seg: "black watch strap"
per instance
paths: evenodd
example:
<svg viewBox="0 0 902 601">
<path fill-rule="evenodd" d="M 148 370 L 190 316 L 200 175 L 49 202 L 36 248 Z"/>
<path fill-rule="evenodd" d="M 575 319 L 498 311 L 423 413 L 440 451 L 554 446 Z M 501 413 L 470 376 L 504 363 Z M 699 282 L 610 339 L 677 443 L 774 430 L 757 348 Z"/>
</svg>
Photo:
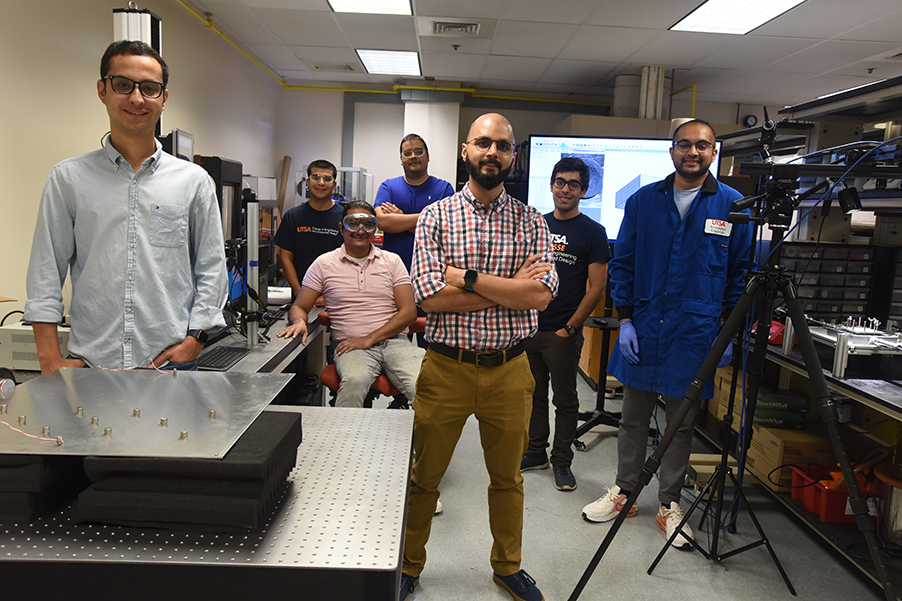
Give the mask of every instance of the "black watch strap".
<svg viewBox="0 0 902 601">
<path fill-rule="evenodd" d="M 578 332 L 578 328 L 565 324 L 566 325 L 562 328 L 567 332 L 567 334 L 571 336 L 575 336 Z"/>
<path fill-rule="evenodd" d="M 208 334 L 204 330 L 197 329 L 193 330 L 189 330 L 187 333 L 187 336 L 196 338 L 201 344 L 206 344 L 208 338 Z"/>
</svg>

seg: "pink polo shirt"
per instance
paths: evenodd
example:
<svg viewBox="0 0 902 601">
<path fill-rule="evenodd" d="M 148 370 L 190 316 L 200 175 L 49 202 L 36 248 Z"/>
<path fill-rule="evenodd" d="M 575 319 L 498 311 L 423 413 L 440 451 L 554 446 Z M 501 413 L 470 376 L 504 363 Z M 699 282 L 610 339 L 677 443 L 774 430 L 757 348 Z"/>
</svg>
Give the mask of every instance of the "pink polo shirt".
<svg viewBox="0 0 902 601">
<path fill-rule="evenodd" d="M 394 291 L 395 286 L 410 285 L 409 274 L 401 259 L 397 254 L 372 246 L 363 266 L 347 255 L 344 244 L 337 249 L 319 256 L 307 271 L 303 281 L 303 286 L 322 294 L 330 317 L 334 338 L 339 341 L 367 335 L 384 325 L 398 312 Z"/>
</svg>

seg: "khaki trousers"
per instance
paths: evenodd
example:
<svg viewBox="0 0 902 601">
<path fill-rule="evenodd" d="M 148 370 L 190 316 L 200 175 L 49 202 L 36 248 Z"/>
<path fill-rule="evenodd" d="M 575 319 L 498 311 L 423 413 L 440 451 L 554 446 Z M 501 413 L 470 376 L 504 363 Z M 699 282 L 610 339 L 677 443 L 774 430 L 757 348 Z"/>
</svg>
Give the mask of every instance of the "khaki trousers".
<svg viewBox="0 0 902 601">
<path fill-rule="evenodd" d="M 519 572 L 521 556 L 523 513 L 523 479 L 519 470 L 521 458 L 526 449 L 534 383 L 525 353 L 498 367 L 479 367 L 427 351 L 418 380 L 415 400 L 414 448 L 416 453 L 412 476 L 402 572 L 419 577 L 426 562 L 425 546 L 429 537 L 434 510 L 439 496 L 438 487 L 449 464 L 463 427 L 470 415 L 475 415 L 478 421 L 486 468 L 491 479 L 488 489 L 489 522 L 494 541 L 491 553 L 491 564 L 495 573 L 506 576 Z"/>
</svg>

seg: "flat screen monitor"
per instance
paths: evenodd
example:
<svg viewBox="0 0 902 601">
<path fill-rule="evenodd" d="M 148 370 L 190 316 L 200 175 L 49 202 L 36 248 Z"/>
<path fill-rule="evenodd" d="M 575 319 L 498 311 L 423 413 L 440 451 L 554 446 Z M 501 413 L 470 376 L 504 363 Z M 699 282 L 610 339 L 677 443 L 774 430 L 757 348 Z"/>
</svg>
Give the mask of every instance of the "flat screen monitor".
<svg viewBox="0 0 902 601">
<path fill-rule="evenodd" d="M 580 202 L 580 211 L 603 225 L 611 241 L 616 240 L 627 199 L 641 187 L 664 178 L 675 170 L 669 152 L 672 139 L 531 135 L 528 166 L 528 203 L 544 214 L 555 210 L 550 185 L 553 167 L 563 157 L 571 156 L 581 158 L 590 169 L 590 181 L 588 189 Z M 709 170 L 716 175 L 719 171 L 720 141 L 717 145 L 718 155 Z"/>
</svg>

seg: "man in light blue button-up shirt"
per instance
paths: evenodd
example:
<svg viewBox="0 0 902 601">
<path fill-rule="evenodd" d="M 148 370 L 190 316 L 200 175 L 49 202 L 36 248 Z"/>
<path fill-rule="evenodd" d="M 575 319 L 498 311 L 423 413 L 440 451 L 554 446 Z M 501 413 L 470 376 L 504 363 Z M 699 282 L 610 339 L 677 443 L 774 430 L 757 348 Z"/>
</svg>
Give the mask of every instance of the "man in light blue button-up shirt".
<svg viewBox="0 0 902 601">
<path fill-rule="evenodd" d="M 163 152 L 153 133 L 168 98 L 168 67 L 154 50 L 141 42 L 113 42 L 102 59 L 98 93 L 110 116 L 110 133 L 102 149 L 58 163 L 49 175 L 41 201 L 28 271 L 25 319 L 33 323 L 42 374 L 67 366 L 117 368 L 194 362 L 203 347 L 201 332 L 224 324 L 222 313 L 227 287 L 222 229 L 213 183 L 202 168 Z M 61 356 L 56 328 L 63 315 L 62 287 L 69 269 L 72 277 L 71 328 L 68 347 L 72 360 Z"/>
</svg>

